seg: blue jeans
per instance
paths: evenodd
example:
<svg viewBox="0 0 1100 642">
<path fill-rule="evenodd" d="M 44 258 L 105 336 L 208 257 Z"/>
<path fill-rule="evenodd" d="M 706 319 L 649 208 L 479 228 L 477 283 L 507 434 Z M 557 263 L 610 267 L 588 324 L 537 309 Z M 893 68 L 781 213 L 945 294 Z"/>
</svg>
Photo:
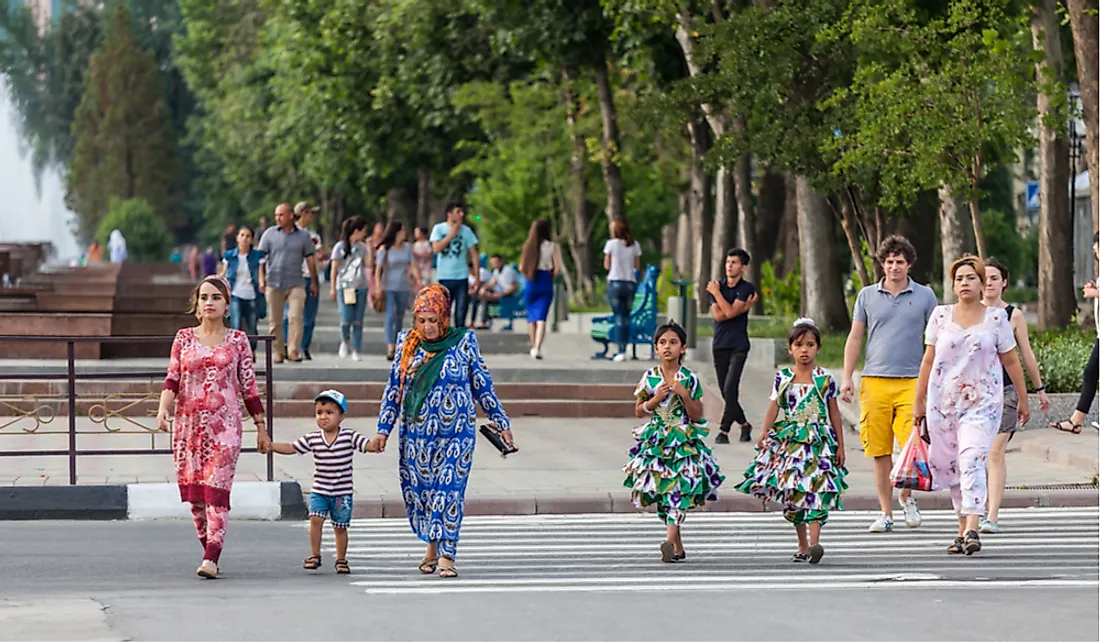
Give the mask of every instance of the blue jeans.
<svg viewBox="0 0 1100 642">
<path fill-rule="evenodd" d="M 311 493 L 309 503 L 309 517 L 327 518 L 331 520 L 333 528 L 340 529 L 346 529 L 350 525 L 353 509 L 352 495 L 333 496 L 321 495 L 317 493 Z"/>
<path fill-rule="evenodd" d="M 300 348 L 304 351 L 308 351 L 310 347 L 317 316 L 319 304 L 319 294 L 315 296 L 310 293 L 311 278 L 306 277 L 305 281 L 306 297 L 303 314 L 303 331 L 302 340 Z M 283 334 L 284 340 L 286 342 L 289 312 L 289 304 L 284 308 L 283 327 Z"/>
<path fill-rule="evenodd" d="M 255 299 L 249 300 L 243 299 L 233 296 L 231 299 L 229 308 L 231 328 L 243 331 L 250 336 L 258 334 L 257 325 L 257 308 Z M 254 351 L 256 347 L 255 340 L 249 340 Z"/>
<path fill-rule="evenodd" d="M 466 278 L 459 280 L 440 280 L 439 283 L 447 289 L 451 298 L 454 314 L 453 326 L 457 328 L 465 328 L 468 309 L 469 297 L 469 282 Z"/>
<path fill-rule="evenodd" d="M 612 280 L 608 284 L 608 297 L 612 310 L 614 321 L 614 332 L 611 338 L 618 343 L 620 353 L 625 353 L 629 337 L 630 319 L 637 283 L 633 281 Z"/>
<path fill-rule="evenodd" d="M 342 342 L 350 343 L 352 351 L 357 353 L 361 351 L 363 328 L 363 321 L 368 298 L 368 292 L 367 288 L 355 289 L 356 301 L 353 305 L 345 303 L 343 297 L 343 292 L 339 289 L 337 296 L 341 323 L 340 327 Z"/>
<path fill-rule="evenodd" d="M 385 338 L 387 345 L 395 345 L 398 333 L 402 329 L 404 314 L 408 307 L 409 301 L 411 295 L 410 291 L 387 291 L 385 293 L 386 302 L 384 328 Z"/>
</svg>

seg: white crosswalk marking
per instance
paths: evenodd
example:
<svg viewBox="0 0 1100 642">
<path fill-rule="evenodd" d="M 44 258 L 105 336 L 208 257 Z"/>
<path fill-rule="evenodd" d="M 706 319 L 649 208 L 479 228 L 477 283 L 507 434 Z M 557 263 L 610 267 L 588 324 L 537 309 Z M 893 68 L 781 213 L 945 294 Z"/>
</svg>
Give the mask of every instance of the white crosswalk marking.
<svg viewBox="0 0 1100 642">
<path fill-rule="evenodd" d="M 425 549 L 402 519 L 355 520 L 350 528 L 348 557 L 354 573 L 352 585 L 373 594 L 465 592 L 507 592 L 675 591 L 896 588 L 927 586 L 950 588 L 1053 587 L 1097 587 L 1100 568 L 1100 512 L 1097 508 L 1004 510 L 1001 515 L 1002 534 L 982 536 L 983 550 L 972 557 L 947 556 L 945 549 L 954 536 L 955 517 L 950 511 L 926 511 L 922 527 L 913 530 L 897 524 L 893 533 L 873 534 L 866 532 L 874 514 L 853 511 L 833 514 L 823 532 L 824 560 L 817 566 L 790 562 L 796 547 L 795 531 L 777 513 L 698 513 L 690 515 L 682 530 L 688 559 L 678 564 L 661 564 L 658 551 L 665 529 L 653 514 L 469 517 L 464 520 L 457 561 L 460 577 L 452 580 L 420 575 L 416 567 Z M 325 533 L 326 557 L 334 554 L 330 533 Z"/>
</svg>

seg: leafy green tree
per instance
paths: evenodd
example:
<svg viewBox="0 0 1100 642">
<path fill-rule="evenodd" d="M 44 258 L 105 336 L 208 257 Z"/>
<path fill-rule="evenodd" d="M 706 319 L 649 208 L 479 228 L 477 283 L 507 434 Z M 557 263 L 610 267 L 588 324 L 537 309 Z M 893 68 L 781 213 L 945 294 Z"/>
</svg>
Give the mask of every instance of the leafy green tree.
<svg viewBox="0 0 1100 642">
<path fill-rule="evenodd" d="M 105 216 L 111 197 L 144 199 L 168 223 L 179 226 L 176 208 L 179 198 L 173 193 L 179 170 L 175 138 L 155 59 L 149 50 L 141 48 L 134 36 L 129 10 L 122 4 L 115 8 L 102 44 L 93 55 L 85 79 L 85 90 L 72 125 L 75 144 L 67 185 L 66 202 L 78 215 L 78 231 L 87 239 Z"/>
<path fill-rule="evenodd" d="M 128 260 L 136 262 L 165 262 L 172 247 L 173 240 L 163 219 L 147 202 L 141 199 L 129 199 L 125 200 L 111 197 L 108 212 L 100 223 L 94 237 L 105 247 L 112 231 L 118 229 L 126 240 Z"/>
</svg>

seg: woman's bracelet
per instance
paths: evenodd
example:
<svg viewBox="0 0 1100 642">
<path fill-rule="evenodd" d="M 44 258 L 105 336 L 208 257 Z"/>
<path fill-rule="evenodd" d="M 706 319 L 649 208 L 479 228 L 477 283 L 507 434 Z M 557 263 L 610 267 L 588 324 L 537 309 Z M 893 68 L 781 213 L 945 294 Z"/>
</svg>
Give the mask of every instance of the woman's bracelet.
<svg viewBox="0 0 1100 642">
<path fill-rule="evenodd" d="M 1045 390 L 1045 385 L 1042 385 L 1030 391 L 1033 394 L 1041 392 Z"/>
</svg>

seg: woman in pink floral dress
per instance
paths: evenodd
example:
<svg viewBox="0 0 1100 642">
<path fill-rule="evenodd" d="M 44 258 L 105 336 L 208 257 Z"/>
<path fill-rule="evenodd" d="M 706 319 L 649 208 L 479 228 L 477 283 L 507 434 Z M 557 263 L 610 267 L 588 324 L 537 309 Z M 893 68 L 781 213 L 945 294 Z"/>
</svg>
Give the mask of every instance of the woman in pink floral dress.
<svg viewBox="0 0 1100 642">
<path fill-rule="evenodd" d="M 949 489 L 958 520 L 957 536 L 947 553 L 970 555 L 982 549 L 977 528 L 987 502 L 986 459 L 1000 425 L 1004 398 L 1001 365 L 1008 372 L 1019 398 L 1017 414 L 1021 426 L 1027 423 L 1029 414 L 1024 377 L 1018 355 L 1013 330 L 1003 309 L 983 305 L 982 296 L 986 271 L 981 258 L 965 256 L 953 262 L 950 271 L 958 304 L 935 307 L 926 329 L 926 349 L 921 366 L 914 408 L 915 427 L 925 422 L 929 446 L 929 462 L 934 490 Z"/>
<path fill-rule="evenodd" d="M 255 377 L 251 347 L 245 333 L 224 326 L 231 294 L 227 283 L 222 277 L 210 276 L 199 283 L 191 298 L 191 312 L 199 319 L 200 325 L 179 330 L 172 345 L 171 358 L 157 417 L 158 429 L 168 431 L 168 414 L 175 401 L 173 452 L 181 499 L 189 503 L 204 556 L 196 574 L 207 579 L 217 578 L 217 565 L 223 546 L 231 489 L 242 442 L 242 418 L 240 408 L 242 398 L 257 427 L 257 448 L 264 453 L 270 444 Z"/>
</svg>

